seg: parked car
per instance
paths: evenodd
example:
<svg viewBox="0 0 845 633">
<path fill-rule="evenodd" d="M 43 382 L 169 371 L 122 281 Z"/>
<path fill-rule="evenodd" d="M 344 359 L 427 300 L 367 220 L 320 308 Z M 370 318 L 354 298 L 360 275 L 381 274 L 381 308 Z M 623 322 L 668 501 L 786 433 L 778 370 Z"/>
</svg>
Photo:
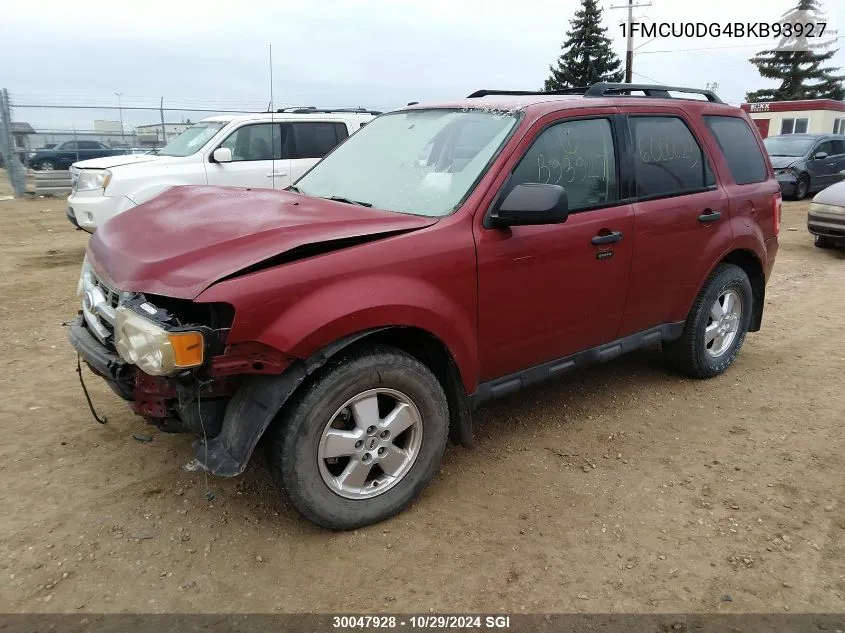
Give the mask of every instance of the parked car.
<svg viewBox="0 0 845 633">
<path fill-rule="evenodd" d="M 816 246 L 820 248 L 832 248 L 838 246 L 845 246 L 845 180 L 827 188 L 818 193 L 812 200 L 808 214 L 808 230 L 814 237 Z M 845 178 L 845 170 L 841 175 Z"/>
<path fill-rule="evenodd" d="M 148 200 L 174 185 L 202 184 L 281 189 L 287 187 L 334 147 L 379 113 L 362 109 L 320 110 L 313 107 L 252 115 L 211 117 L 195 124 L 166 146 L 151 154 L 107 158 L 77 163 L 73 168 L 79 171 L 78 179 L 68 200 L 67 216 L 72 224 L 91 233 L 112 217 Z"/>
<path fill-rule="evenodd" d="M 808 194 L 825 188 L 843 179 L 841 171 L 845 169 L 845 135 L 823 134 L 789 134 L 769 137 L 764 142 L 783 194 L 798 200 L 804 199 Z"/>
<path fill-rule="evenodd" d="M 124 148 L 111 148 L 97 141 L 86 141 L 66 141 L 52 148 L 44 148 L 38 149 L 29 161 L 30 168 L 37 170 L 67 170 L 74 162 L 91 159 L 125 154 L 128 150 Z"/>
<path fill-rule="evenodd" d="M 304 516 L 329 529 L 348 529 L 386 519 L 409 504 L 439 469 L 448 437 L 471 444 L 471 411 L 483 402 L 583 366 L 661 343 L 667 360 L 682 373 L 703 379 L 721 374 L 734 362 L 748 332 L 761 329 L 766 285 L 778 247 L 782 197 L 757 130 L 743 110 L 723 103 L 710 91 L 623 84 L 595 84 L 582 95 L 478 92 L 466 99 L 440 105 L 415 105 L 377 118 L 329 154 L 286 191 L 178 186 L 102 225 L 89 242 L 79 284 L 83 310 L 70 329 L 70 341 L 83 360 L 151 424 L 199 435 L 190 467 L 229 477 L 242 473 L 260 438 L 264 437 L 272 475 Z M 668 96 L 701 91 L 706 100 Z"/>
</svg>

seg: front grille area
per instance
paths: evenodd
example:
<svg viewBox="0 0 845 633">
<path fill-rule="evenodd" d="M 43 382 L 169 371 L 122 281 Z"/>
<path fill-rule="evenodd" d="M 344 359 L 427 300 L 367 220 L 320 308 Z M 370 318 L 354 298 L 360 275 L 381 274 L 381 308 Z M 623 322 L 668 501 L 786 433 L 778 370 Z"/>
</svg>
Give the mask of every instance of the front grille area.
<svg viewBox="0 0 845 633">
<path fill-rule="evenodd" d="M 92 271 L 92 287 L 100 289 L 103 294 L 108 305 L 113 308 L 117 308 L 119 303 L 120 293 L 117 291 L 110 288 L 99 280 Z"/>
<path fill-rule="evenodd" d="M 81 284 L 82 312 L 89 329 L 94 336 L 109 348 L 113 348 L 113 335 L 115 315 L 115 310 L 119 306 L 122 295 L 121 291 L 110 287 L 98 277 L 91 266 L 87 262 L 83 265 Z"/>
</svg>

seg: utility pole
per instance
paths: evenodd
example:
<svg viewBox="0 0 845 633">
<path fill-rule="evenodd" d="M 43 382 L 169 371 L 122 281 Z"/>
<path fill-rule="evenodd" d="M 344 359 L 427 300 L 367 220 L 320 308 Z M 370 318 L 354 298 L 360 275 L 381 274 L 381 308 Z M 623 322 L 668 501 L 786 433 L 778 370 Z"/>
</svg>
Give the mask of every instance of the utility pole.
<svg viewBox="0 0 845 633">
<path fill-rule="evenodd" d="M 627 5 L 623 5 L 611 6 L 610 9 L 618 9 L 627 8 L 628 12 L 627 17 L 627 25 L 625 31 L 627 36 L 625 72 L 625 83 L 632 83 L 633 53 L 634 51 L 632 27 L 633 17 L 633 8 L 652 6 L 650 2 L 638 4 L 634 4 L 634 0 L 628 0 Z"/>
<path fill-rule="evenodd" d="M 122 145 L 126 146 L 125 145 L 125 139 L 123 119 L 122 106 L 121 100 L 122 92 L 116 91 L 113 93 L 117 96 L 118 102 L 120 120 L 121 136 Z"/>
</svg>

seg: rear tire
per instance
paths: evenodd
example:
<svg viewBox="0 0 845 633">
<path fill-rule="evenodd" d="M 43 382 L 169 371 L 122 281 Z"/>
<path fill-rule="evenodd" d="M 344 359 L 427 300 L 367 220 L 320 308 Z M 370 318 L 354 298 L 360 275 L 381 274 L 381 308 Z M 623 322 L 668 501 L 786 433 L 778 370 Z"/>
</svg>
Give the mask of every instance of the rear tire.
<svg viewBox="0 0 845 633">
<path fill-rule="evenodd" d="M 745 339 L 749 326 L 753 309 L 753 294 L 748 276 L 742 268 L 732 264 L 720 264 L 710 275 L 696 299 L 687 318 L 682 336 L 677 340 L 664 344 L 664 354 L 671 365 L 680 372 L 696 378 L 709 378 L 723 373 L 734 361 Z"/>
<path fill-rule="evenodd" d="M 799 201 L 803 199 L 808 195 L 810 188 L 810 181 L 808 176 L 806 174 L 799 176 L 795 186 L 794 199 Z"/>
<path fill-rule="evenodd" d="M 433 478 L 441 464 L 448 435 L 448 407 L 444 391 L 434 374 L 418 360 L 395 348 L 379 346 L 345 354 L 325 367 L 283 412 L 283 417 L 268 431 L 267 456 L 271 474 L 301 514 L 318 525 L 332 530 L 348 530 L 382 521 L 402 511 Z"/>
</svg>

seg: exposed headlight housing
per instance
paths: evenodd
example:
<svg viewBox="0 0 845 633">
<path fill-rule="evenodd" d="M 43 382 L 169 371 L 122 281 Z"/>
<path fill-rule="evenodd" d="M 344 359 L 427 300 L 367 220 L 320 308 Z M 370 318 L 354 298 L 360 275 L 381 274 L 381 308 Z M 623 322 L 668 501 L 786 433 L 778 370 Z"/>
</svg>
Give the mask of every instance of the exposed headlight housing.
<svg viewBox="0 0 845 633">
<path fill-rule="evenodd" d="M 76 191 L 91 191 L 101 189 L 105 190 L 111 179 L 112 175 L 109 170 L 90 170 L 84 169 L 79 172 L 76 182 Z"/>
<path fill-rule="evenodd" d="M 811 202 L 810 209 L 810 213 L 819 213 L 839 215 L 845 215 L 845 206 L 843 206 Z"/>
<path fill-rule="evenodd" d="M 792 168 L 775 168 L 774 171 L 775 175 L 781 175 L 788 174 L 792 172 Z"/>
<path fill-rule="evenodd" d="M 204 341 L 202 333 L 194 331 L 178 332 L 169 332 L 155 323 L 143 317 L 128 307 L 122 306 L 116 309 L 114 337 L 117 352 L 125 361 L 135 365 L 146 374 L 160 376 L 173 374 L 180 370 L 198 366 L 204 362 Z"/>
<path fill-rule="evenodd" d="M 78 283 L 77 288 L 77 296 L 81 297 L 83 293 L 84 281 L 84 277 L 88 267 L 87 252 L 83 260 Z"/>
</svg>

